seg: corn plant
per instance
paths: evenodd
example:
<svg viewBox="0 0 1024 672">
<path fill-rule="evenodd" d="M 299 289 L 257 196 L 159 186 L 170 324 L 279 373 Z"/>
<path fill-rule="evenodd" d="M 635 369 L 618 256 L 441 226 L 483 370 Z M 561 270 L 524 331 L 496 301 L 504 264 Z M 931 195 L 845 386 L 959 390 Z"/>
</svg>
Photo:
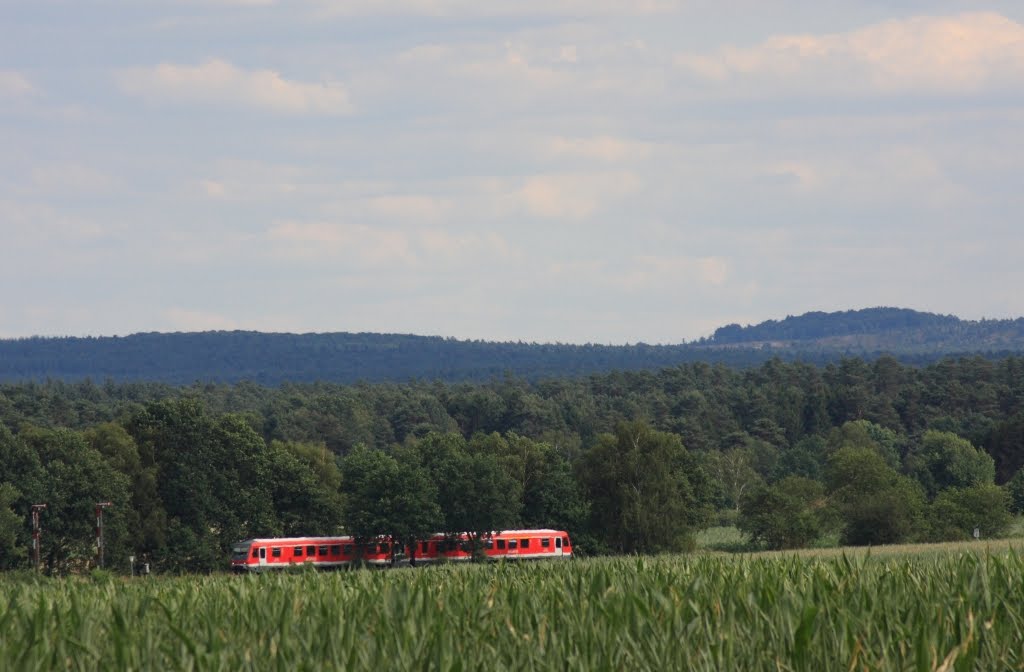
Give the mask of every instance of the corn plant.
<svg viewBox="0 0 1024 672">
<path fill-rule="evenodd" d="M 908 556 L 670 556 L 577 560 L 561 563 L 507 564 L 345 572 L 173 578 L 21 580 L 0 580 L 0 670 L 312 670 L 316 669 L 557 670 L 963 670 L 1024 668 L 1024 598 L 1024 558 L 1012 549 L 995 553 L 970 550 Z"/>
</svg>

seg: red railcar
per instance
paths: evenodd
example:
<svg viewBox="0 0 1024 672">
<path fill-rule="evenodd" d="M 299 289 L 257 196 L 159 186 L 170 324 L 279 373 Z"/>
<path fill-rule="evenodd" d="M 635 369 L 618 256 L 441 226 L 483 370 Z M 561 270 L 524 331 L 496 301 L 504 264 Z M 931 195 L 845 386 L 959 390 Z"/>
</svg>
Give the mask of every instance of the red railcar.
<svg viewBox="0 0 1024 672">
<path fill-rule="evenodd" d="M 357 544 L 354 538 L 349 536 L 329 537 L 261 538 L 241 541 L 233 546 L 231 565 L 233 570 L 239 572 L 281 569 L 297 565 L 308 565 L 325 569 L 350 567 L 360 561 L 371 566 L 388 566 L 392 561 L 392 543 L 388 537 L 380 537 L 367 543 Z"/>
<path fill-rule="evenodd" d="M 571 558 L 573 553 L 571 541 L 567 532 L 553 529 L 534 529 L 532 530 L 506 530 L 492 533 L 481 538 L 478 543 L 486 557 L 491 560 L 517 560 Z M 438 533 L 427 539 L 417 541 L 415 545 L 406 548 L 406 554 L 413 564 L 427 564 L 443 561 L 469 561 L 472 557 L 470 537 L 468 533 L 449 535 Z"/>
</svg>

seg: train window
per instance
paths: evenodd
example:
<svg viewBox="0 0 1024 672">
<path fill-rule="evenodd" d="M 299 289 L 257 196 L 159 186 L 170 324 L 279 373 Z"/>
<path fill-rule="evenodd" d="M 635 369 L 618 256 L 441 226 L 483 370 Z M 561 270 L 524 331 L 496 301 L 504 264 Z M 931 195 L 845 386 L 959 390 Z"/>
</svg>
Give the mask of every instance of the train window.
<svg viewBox="0 0 1024 672">
<path fill-rule="evenodd" d="M 508 541 L 508 546 L 509 550 L 515 550 L 517 547 L 517 541 L 516 539 L 512 539 Z"/>
<path fill-rule="evenodd" d="M 314 546 L 308 546 L 307 545 L 306 550 L 308 556 L 314 556 L 316 552 L 316 547 Z"/>
<path fill-rule="evenodd" d="M 271 552 L 272 557 L 281 557 L 281 548 L 279 547 L 272 547 L 272 554 Z"/>
<path fill-rule="evenodd" d="M 259 549 L 255 548 L 253 548 L 252 553 L 252 557 L 254 557 L 254 558 L 258 557 L 258 553 Z"/>
<path fill-rule="evenodd" d="M 556 538 L 555 540 L 555 544 L 556 548 L 561 548 L 562 546 L 562 539 L 560 538 Z"/>
<path fill-rule="evenodd" d="M 328 553 L 328 548 L 325 544 L 324 546 L 320 546 L 318 550 L 318 554 L 322 556 L 326 556 Z"/>
<path fill-rule="evenodd" d="M 563 545 L 567 547 L 570 546 L 570 542 L 568 537 L 567 536 L 563 537 L 562 536 Z"/>
<path fill-rule="evenodd" d="M 504 550 L 506 547 L 506 541 L 502 539 L 498 539 L 500 540 L 497 540 L 497 548 L 500 550 Z"/>
<path fill-rule="evenodd" d="M 380 548 L 380 552 L 383 553 L 390 553 L 390 545 L 386 543 L 385 544 L 381 544 Z"/>
<path fill-rule="evenodd" d="M 520 548 L 525 549 L 529 548 L 530 544 L 530 539 L 521 539 Z"/>
<path fill-rule="evenodd" d="M 347 555 L 351 555 L 353 551 L 353 545 L 351 544 L 346 544 L 344 547 L 344 554 Z"/>
<path fill-rule="evenodd" d="M 550 546 L 550 539 L 548 538 L 542 538 L 541 540 L 541 544 L 542 548 L 549 548 Z"/>
<path fill-rule="evenodd" d="M 487 539 L 485 542 L 485 546 L 486 550 L 493 550 L 494 546 L 494 541 L 491 539 Z"/>
<path fill-rule="evenodd" d="M 341 554 L 341 546 L 339 545 L 332 545 L 330 548 L 330 554 L 334 556 L 337 556 Z"/>
<path fill-rule="evenodd" d="M 301 546 L 295 546 L 293 554 L 295 557 L 299 557 L 303 555 L 303 547 Z"/>
<path fill-rule="evenodd" d="M 421 542 L 421 552 L 424 553 L 428 553 L 429 546 L 429 542 L 425 541 Z"/>
</svg>

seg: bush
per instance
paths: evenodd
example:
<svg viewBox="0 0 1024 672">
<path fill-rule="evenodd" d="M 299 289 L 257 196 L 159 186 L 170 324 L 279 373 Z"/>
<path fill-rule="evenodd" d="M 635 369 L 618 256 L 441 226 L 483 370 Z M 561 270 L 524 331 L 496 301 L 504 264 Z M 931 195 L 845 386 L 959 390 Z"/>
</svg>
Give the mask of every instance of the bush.
<svg viewBox="0 0 1024 672">
<path fill-rule="evenodd" d="M 807 478 L 793 476 L 784 479 L 768 487 L 761 487 L 742 499 L 738 527 L 748 533 L 754 541 L 762 542 L 770 548 L 779 549 L 804 547 L 821 535 L 824 525 L 825 498 L 824 487 L 821 483 Z"/>
<path fill-rule="evenodd" d="M 1003 536 L 1013 520 L 1009 511 L 1010 497 L 1006 491 L 996 485 L 979 485 L 967 488 L 951 488 L 940 493 L 931 505 L 929 511 L 929 537 L 934 541 L 968 539 L 972 537 L 974 528 L 978 528 L 984 538 Z"/>
</svg>

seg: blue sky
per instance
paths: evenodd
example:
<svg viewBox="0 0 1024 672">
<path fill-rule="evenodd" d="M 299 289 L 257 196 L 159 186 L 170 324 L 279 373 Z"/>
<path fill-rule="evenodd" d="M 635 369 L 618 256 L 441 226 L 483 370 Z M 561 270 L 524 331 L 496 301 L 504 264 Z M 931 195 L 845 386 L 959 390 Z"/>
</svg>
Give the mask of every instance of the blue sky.
<svg viewBox="0 0 1024 672">
<path fill-rule="evenodd" d="M 226 329 L 399 332 L 497 340 L 672 343 L 699 337 L 728 322 L 752 323 L 802 312 L 891 305 L 977 318 L 1024 316 L 1024 5 L 1018 2 L 890 1 L 518 0 L 512 4 L 474 0 L 150 0 L 120 1 L 0 0 L 0 337 Z"/>
</svg>

